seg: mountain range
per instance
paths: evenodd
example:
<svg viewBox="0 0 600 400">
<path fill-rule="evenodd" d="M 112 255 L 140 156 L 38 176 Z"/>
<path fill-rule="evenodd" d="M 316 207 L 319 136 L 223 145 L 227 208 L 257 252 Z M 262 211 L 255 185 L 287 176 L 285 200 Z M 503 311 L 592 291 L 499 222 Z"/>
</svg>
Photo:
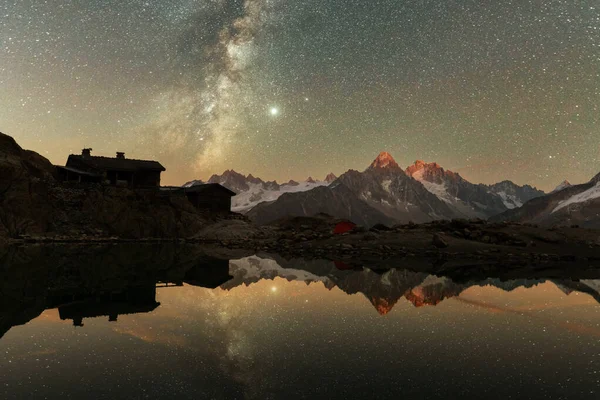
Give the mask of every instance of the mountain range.
<svg viewBox="0 0 600 400">
<path fill-rule="evenodd" d="M 493 185 L 473 184 L 454 172 L 446 170 L 436 163 L 416 162 L 404 170 L 389 153 L 382 151 L 364 171 L 349 170 L 338 177 L 331 173 L 323 180 L 308 179 L 303 182 L 290 181 L 281 185 L 274 181 L 264 181 L 251 175 L 245 176 L 229 169 L 221 175 L 213 175 L 207 182 L 221 184 L 237 193 L 232 202 L 232 210 L 245 214 L 259 224 L 267 224 L 288 216 L 311 216 L 321 213 L 329 214 L 335 217 L 348 219 L 360 225 L 370 226 L 380 223 L 390 225 L 412 221 L 418 223 L 441 219 L 476 218 L 486 219 L 521 206 L 532 199 L 544 196 L 544 192 L 528 185 L 520 186 L 510 181 L 504 181 Z M 192 180 L 184 186 L 188 186 L 201 182 Z"/>
<path fill-rule="evenodd" d="M 399 269 L 392 269 L 384 271 L 375 271 L 367 268 L 346 270 L 333 262 L 321 260 L 296 260 L 290 261 L 253 256 L 230 262 L 229 273 L 233 278 L 219 287 L 225 290 L 231 290 L 239 286 L 247 286 L 265 279 L 281 278 L 290 281 L 301 281 L 307 284 L 321 283 L 328 289 L 338 288 L 347 294 L 362 294 L 381 315 L 388 314 L 400 299 L 404 298 L 416 307 L 437 305 L 446 299 L 456 297 L 469 288 L 475 286 L 492 286 L 507 292 L 521 287 L 528 288 L 550 281 L 567 295 L 575 291 L 589 294 L 600 303 L 600 280 L 585 280 L 575 281 L 563 279 L 558 280 L 536 279 L 519 279 L 504 281 L 494 278 L 458 283 L 447 277 L 440 277 L 421 272 Z"/>
</svg>

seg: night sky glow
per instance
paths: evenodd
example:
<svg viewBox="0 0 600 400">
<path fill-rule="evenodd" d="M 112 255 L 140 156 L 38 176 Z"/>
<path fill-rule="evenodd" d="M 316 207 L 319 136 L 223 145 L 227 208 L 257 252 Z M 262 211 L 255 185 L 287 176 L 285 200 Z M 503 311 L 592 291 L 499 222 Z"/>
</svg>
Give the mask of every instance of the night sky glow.
<svg viewBox="0 0 600 400">
<path fill-rule="evenodd" d="M 0 131 L 13 136 L 22 146 L 39 152 L 58 164 L 63 164 L 68 154 L 90 146 L 96 155 L 112 155 L 118 150 L 132 157 L 157 159 L 168 168 L 162 183 L 179 184 L 192 179 L 203 179 L 230 168 L 267 179 L 300 179 L 365 168 L 382 149 L 390 152 L 403 167 L 418 159 L 435 161 L 472 181 L 490 183 L 506 179 L 550 189 L 566 178 L 573 183 L 587 181 L 600 170 L 600 5 L 597 0 L 386 0 L 370 1 L 348 0 L 173 0 L 37 1 L 17 0 L 0 2 Z"/>
</svg>

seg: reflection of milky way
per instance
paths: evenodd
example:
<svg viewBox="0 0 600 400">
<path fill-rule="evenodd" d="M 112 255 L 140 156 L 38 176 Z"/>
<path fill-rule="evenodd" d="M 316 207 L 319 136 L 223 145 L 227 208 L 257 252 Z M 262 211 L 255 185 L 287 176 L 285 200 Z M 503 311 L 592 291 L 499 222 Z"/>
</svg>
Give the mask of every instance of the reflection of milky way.
<svg viewBox="0 0 600 400">
<path fill-rule="evenodd" d="M 260 380 L 257 372 L 253 367 L 257 354 L 243 321 L 245 316 L 243 308 L 239 306 L 239 298 L 221 290 L 208 291 L 190 287 L 186 287 L 167 294 L 177 298 L 177 305 L 173 310 L 178 312 L 181 308 L 194 310 L 194 316 L 199 317 L 204 330 L 209 331 L 217 340 L 212 341 L 210 352 L 216 355 L 219 361 L 219 367 L 230 377 L 245 387 L 246 393 L 249 397 L 253 397 L 256 383 Z M 250 304 L 254 302 L 251 297 L 246 301 Z M 190 323 L 187 318 L 183 318 L 186 323 Z M 183 317 L 178 313 L 175 317 Z M 200 345 L 195 343 L 196 348 Z"/>
</svg>

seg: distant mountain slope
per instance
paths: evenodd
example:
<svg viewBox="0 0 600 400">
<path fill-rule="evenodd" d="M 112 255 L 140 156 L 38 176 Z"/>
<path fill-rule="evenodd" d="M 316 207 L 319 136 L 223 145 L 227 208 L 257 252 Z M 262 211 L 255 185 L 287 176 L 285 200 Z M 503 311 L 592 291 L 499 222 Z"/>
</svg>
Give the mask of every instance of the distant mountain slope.
<svg viewBox="0 0 600 400">
<path fill-rule="evenodd" d="M 570 186 L 541 197 L 533 199 L 526 203 L 520 208 L 508 211 L 492 218 L 493 221 L 509 221 L 535 223 L 547 226 L 579 225 L 583 227 L 594 228 L 600 228 L 600 173 L 588 183 Z"/>
<path fill-rule="evenodd" d="M 502 199 L 504 206 L 508 209 L 512 209 L 520 207 L 528 201 L 534 198 L 544 196 L 545 192 L 529 185 L 520 186 L 510 181 L 506 180 L 492 185 L 486 185 L 489 191 L 497 195 Z"/>
<path fill-rule="evenodd" d="M 353 192 L 343 185 L 334 183 L 331 187 L 321 186 L 308 191 L 291 193 L 285 193 L 273 202 L 264 202 L 251 209 L 246 215 L 259 224 L 268 224 L 289 216 L 313 216 L 320 213 L 328 214 L 338 218 L 342 218 L 350 220 L 357 224 L 364 226 L 371 226 L 378 223 L 393 224 L 395 221 L 377 210 L 371 207 L 365 202 L 355 196 Z"/>
</svg>

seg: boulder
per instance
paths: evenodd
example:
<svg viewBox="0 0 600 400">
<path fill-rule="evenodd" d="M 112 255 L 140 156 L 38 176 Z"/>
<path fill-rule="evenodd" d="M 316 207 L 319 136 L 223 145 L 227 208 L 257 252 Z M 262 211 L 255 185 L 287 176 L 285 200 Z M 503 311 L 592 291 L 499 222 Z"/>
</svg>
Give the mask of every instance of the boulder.
<svg viewBox="0 0 600 400">
<path fill-rule="evenodd" d="M 437 248 L 445 248 L 449 246 L 448 243 L 444 240 L 440 234 L 436 233 L 435 235 L 434 233 L 432 240 L 432 244 Z"/>
</svg>

